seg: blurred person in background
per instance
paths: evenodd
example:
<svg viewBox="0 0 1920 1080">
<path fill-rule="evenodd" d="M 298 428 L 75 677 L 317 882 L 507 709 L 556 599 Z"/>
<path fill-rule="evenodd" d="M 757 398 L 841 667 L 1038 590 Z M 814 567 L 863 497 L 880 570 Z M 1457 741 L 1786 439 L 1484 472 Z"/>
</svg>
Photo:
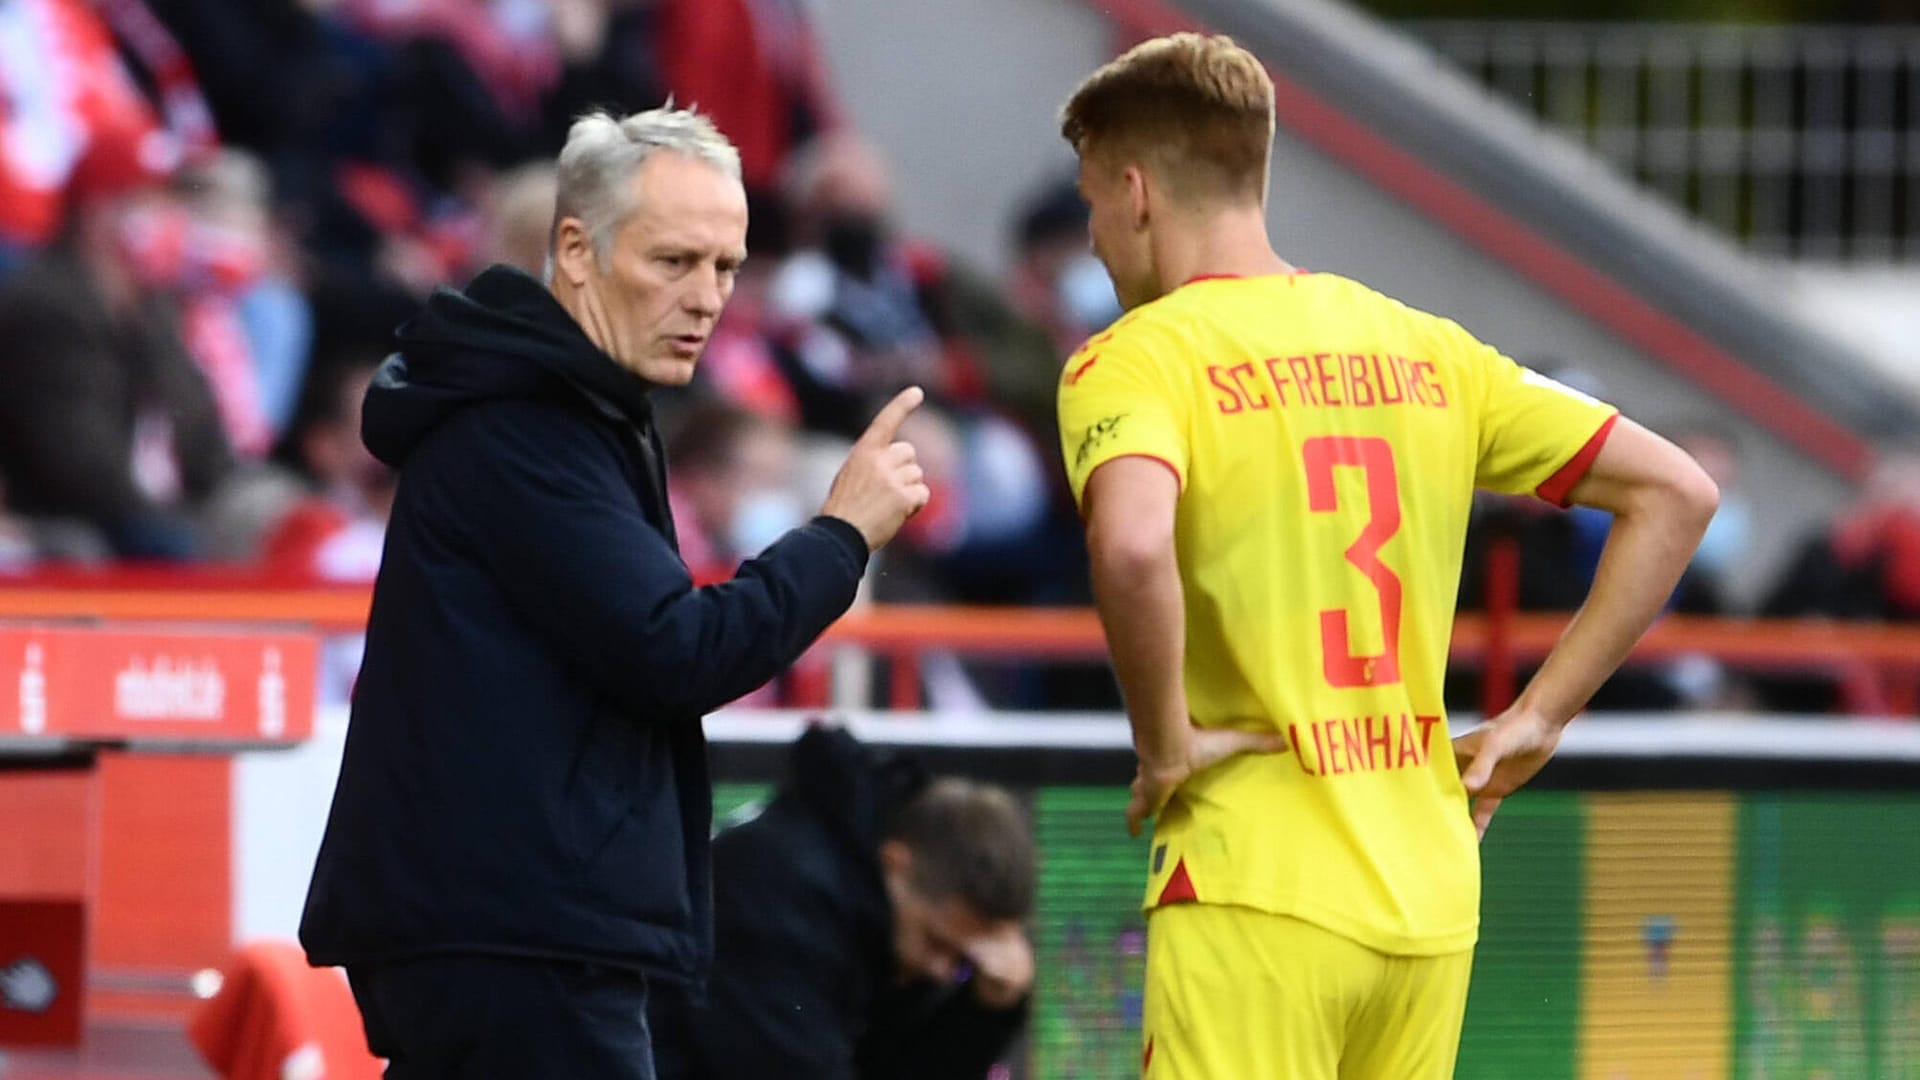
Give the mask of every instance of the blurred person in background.
<svg viewBox="0 0 1920 1080">
<path fill-rule="evenodd" d="M 80 522 L 64 519 L 23 516 L 12 511 L 7 504 L 5 477 L 0 475 L 0 575 L 29 572 L 48 563 L 65 564 L 99 563 L 112 556 L 103 536 L 96 530 Z"/>
<path fill-rule="evenodd" d="M 786 779 L 758 813 L 723 829 L 714 840 L 715 960 L 705 999 L 696 1005 L 681 994 L 662 994 L 651 1006 L 661 1080 L 759 1080 L 776 1076 L 821 1080 L 982 1080 L 1025 1025 L 1035 967 L 1026 929 L 1034 904 L 1037 869 L 1032 833 L 1013 797 L 1002 789 L 955 778 L 932 778 L 912 760 L 871 751 L 843 729 L 815 726 L 792 745 Z"/>
<path fill-rule="evenodd" d="M 810 0 L 652 0 L 655 62 L 663 90 L 677 100 L 699 104 L 741 150 L 743 179 L 754 221 L 751 239 L 754 250 L 776 255 L 786 252 L 791 234 L 780 189 L 783 171 L 799 148 L 844 126 L 842 112 L 813 23 Z"/>
<path fill-rule="evenodd" d="M 998 287 L 981 285 L 938 250 L 900 235 L 894 217 L 892 177 L 875 146 L 850 132 L 839 132 L 805 148 L 793 161 L 788 185 L 797 251 L 782 264 L 769 288 L 769 332 L 779 344 L 806 427 L 845 435 L 852 417 L 892 390 L 909 382 L 931 384 L 931 405 L 910 420 L 925 446 L 951 448 L 926 458 L 935 500 L 908 530 L 906 548 L 926 561 L 933 594 L 982 603 L 1021 602 L 1045 572 L 1031 569 L 1023 555 L 1045 528 L 1051 487 L 1033 431 L 1018 419 L 1036 406 L 1013 404 L 1023 380 L 1030 393 L 1053 380 L 1032 377 L 1059 368 L 1044 333 L 1022 321 L 998 295 Z M 1021 371 L 1018 378 L 996 379 L 994 370 Z"/>
<path fill-rule="evenodd" d="M 276 254 L 268 173 L 258 160 L 244 151 L 226 149 L 186 167 L 179 182 L 188 216 L 181 243 L 203 249 L 199 271 L 183 284 L 180 300 L 183 337 L 214 391 L 228 439 L 243 459 L 264 459 L 291 419 L 304 378 L 312 339 L 311 315 L 304 298 L 275 261 Z"/>
<path fill-rule="evenodd" d="M 170 184 L 173 165 L 155 131 L 135 138 L 98 132 L 69 185 L 72 207 L 61 238 L 10 279 L 0 295 L 0 338 L 9 344 L 0 360 L 0 472 L 7 474 L 16 508 L 26 513 L 77 518 L 102 531 L 116 554 L 127 558 L 186 559 L 199 555 L 202 544 L 192 518 L 199 505 L 233 472 L 235 461 L 212 388 L 182 342 L 177 309 L 184 287 L 210 271 L 208 248 L 190 242 L 191 216 Z"/>
<path fill-rule="evenodd" d="M 741 562 L 755 555 L 807 518 L 794 484 L 793 466 L 800 449 L 790 426 L 723 403 L 700 402 L 683 409 L 674 419 L 672 436 L 666 442 L 668 460 L 673 466 L 669 488 L 683 558 L 697 579 L 722 580 Z"/>
<path fill-rule="evenodd" d="M 486 221 L 487 240 L 491 256 L 488 261 L 511 265 L 536 278 L 544 277 L 557 195 L 557 174 L 551 162 L 538 161 L 524 164 L 501 174 L 493 183 Z"/>
<path fill-rule="evenodd" d="M 379 364 L 375 354 L 368 353 L 329 359 L 315 365 L 304 391 L 295 421 L 281 447 L 281 457 L 298 472 L 309 492 L 272 527 L 262 544 L 262 563 L 277 572 L 343 582 L 372 583 L 377 575 L 386 524 L 392 509 L 397 476 L 393 468 L 370 453 L 361 437 L 362 405 Z"/>
<path fill-rule="evenodd" d="M 782 263 L 769 287 L 770 315 L 783 325 L 775 331 L 788 338 L 789 370 L 807 427 L 852 437 L 872 401 L 910 383 L 927 386 L 936 403 L 944 398 L 948 383 L 939 335 L 922 301 L 917 274 L 924 256 L 894 232 L 892 176 L 874 146 L 851 132 L 840 132 L 810 143 L 789 163 L 785 192 L 792 220 L 795 251 Z"/>
<path fill-rule="evenodd" d="M 366 446 L 400 472 L 341 769 L 299 931 L 312 963 L 346 967 L 373 1052 L 390 1059 L 389 1077 L 650 1078 L 654 1071 L 644 1014 L 651 987 L 702 981 L 712 952 L 709 851 L 712 796 L 701 717 L 780 673 L 852 602 L 868 560 L 927 499 L 911 446 L 894 438 L 920 391 L 898 394 L 849 453 L 817 517 L 785 534 L 723 584 L 696 588 L 679 554 L 652 392 L 688 384 L 746 253 L 747 210 L 736 151 L 701 115 L 663 108 L 618 119 L 594 113 L 577 121 L 561 154 L 549 282 L 497 264 L 460 291 L 440 289 L 400 332 L 400 351 L 381 365 L 363 406 Z"/>
<path fill-rule="evenodd" d="M 83 185 L 99 188 L 98 171 L 110 153 L 178 160 L 179 142 L 167 136 L 118 52 L 111 29 L 86 0 L 13 0 L 0 6 L 0 98 L 6 102 L 6 139 L 0 143 L 0 277 L 59 236 L 73 208 L 72 183 L 91 158 L 94 177 L 80 178 Z"/>
<path fill-rule="evenodd" d="M 1062 360 L 1122 313 L 1110 279 L 1090 248 L 1087 207 L 1070 178 L 1045 184 L 1018 211 L 1014 232 L 1016 259 L 1009 286 L 1010 301 L 1025 318 L 1046 329 Z"/>
<path fill-rule="evenodd" d="M 1822 617 L 1845 620 L 1902 622 L 1920 620 L 1920 456 L 1908 453 L 1883 456 L 1852 501 L 1827 524 L 1803 539 L 1762 599 L 1759 614 L 1768 617 Z M 1754 677 L 1762 698 L 1770 709 L 1793 712 L 1829 712 L 1844 706 L 1856 711 L 1885 711 L 1888 707 L 1875 681 L 1862 672 L 1834 676 L 1770 673 Z"/>
<path fill-rule="evenodd" d="M 397 473 L 369 451 L 361 437 L 362 406 L 379 364 L 377 352 L 367 351 L 323 360 L 312 366 L 294 422 L 276 452 L 281 462 L 298 474 L 303 491 L 288 501 L 263 531 L 258 547 L 258 564 L 282 580 L 369 584 L 376 580 L 397 481 Z M 364 652 L 364 634 L 333 635 L 323 642 L 318 690 L 323 705 L 348 703 Z"/>
</svg>

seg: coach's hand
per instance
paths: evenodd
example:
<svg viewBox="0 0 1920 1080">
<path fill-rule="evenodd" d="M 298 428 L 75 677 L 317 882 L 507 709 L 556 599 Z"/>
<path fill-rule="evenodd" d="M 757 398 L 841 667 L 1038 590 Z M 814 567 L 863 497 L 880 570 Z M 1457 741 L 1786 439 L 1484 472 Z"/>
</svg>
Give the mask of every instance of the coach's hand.
<svg viewBox="0 0 1920 1080">
<path fill-rule="evenodd" d="M 878 550 L 896 534 L 906 520 L 925 506 L 931 496 L 912 444 L 896 439 L 902 423 L 925 398 L 919 387 L 908 387 L 885 405 L 854 445 L 833 482 L 820 513 L 847 521 L 864 536 L 870 551 Z"/>
<path fill-rule="evenodd" d="M 1453 740 L 1454 751 L 1464 787 L 1472 800 L 1471 811 L 1477 834 L 1483 839 L 1490 821 L 1503 799 L 1528 782 L 1554 753 L 1563 727 L 1529 712 L 1510 709 L 1489 722 Z"/>
<path fill-rule="evenodd" d="M 1288 745 L 1280 733 L 1191 726 L 1184 759 L 1166 763 L 1140 761 L 1131 789 L 1131 799 L 1125 812 L 1130 835 L 1140 836 L 1147 819 L 1158 815 L 1176 789 L 1190 777 L 1226 760 L 1244 753 L 1268 753 L 1285 751 Z"/>
</svg>

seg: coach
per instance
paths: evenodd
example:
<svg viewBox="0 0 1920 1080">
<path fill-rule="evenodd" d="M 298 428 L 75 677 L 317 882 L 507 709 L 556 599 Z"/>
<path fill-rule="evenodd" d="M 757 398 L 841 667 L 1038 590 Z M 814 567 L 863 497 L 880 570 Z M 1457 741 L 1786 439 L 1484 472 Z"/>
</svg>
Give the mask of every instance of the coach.
<svg viewBox="0 0 1920 1080">
<path fill-rule="evenodd" d="M 341 770 L 300 931 L 311 962 L 346 966 L 373 1051 L 390 1059 L 389 1078 L 647 1078 L 653 1074 L 645 1015 L 649 981 L 699 982 L 712 954 L 708 838 L 712 810 L 701 715 L 754 688 L 792 662 L 851 602 L 867 560 L 928 497 L 911 447 L 892 436 L 920 395 L 909 389 L 888 405 L 849 455 L 818 518 L 789 533 L 719 586 L 695 590 L 678 555 L 648 390 L 688 382 L 745 256 L 747 213 L 736 150 L 700 115 L 664 108 L 617 119 L 599 113 L 576 122 L 562 151 L 547 285 L 506 266 L 485 271 L 462 292 L 441 289 L 400 333 L 401 351 L 383 366 L 365 403 L 366 444 L 401 473 Z"/>
</svg>

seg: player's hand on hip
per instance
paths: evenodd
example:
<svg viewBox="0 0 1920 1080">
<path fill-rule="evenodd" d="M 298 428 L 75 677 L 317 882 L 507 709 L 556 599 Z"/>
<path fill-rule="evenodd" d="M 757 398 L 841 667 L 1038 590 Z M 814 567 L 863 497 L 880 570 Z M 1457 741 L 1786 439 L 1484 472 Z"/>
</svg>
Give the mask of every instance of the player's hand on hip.
<svg viewBox="0 0 1920 1080">
<path fill-rule="evenodd" d="M 1183 759 L 1167 763 L 1140 761 L 1131 789 L 1131 797 L 1126 813 L 1129 834 L 1140 836 L 1147 819 L 1157 816 L 1180 785 L 1193 775 L 1241 754 L 1282 752 L 1288 749 L 1284 737 L 1276 732 L 1191 726 Z"/>
<path fill-rule="evenodd" d="M 913 445 L 897 438 L 901 423 L 923 402 L 924 394 L 919 387 L 909 387 L 886 404 L 853 446 L 833 482 L 820 513 L 847 521 L 863 535 L 871 552 L 890 541 L 908 518 L 925 506 L 931 496 Z"/>
<path fill-rule="evenodd" d="M 1510 709 L 1482 726 L 1453 740 L 1453 747 L 1463 784 L 1472 801 L 1472 816 L 1477 833 L 1483 840 L 1489 823 L 1504 798 L 1520 788 L 1538 772 L 1555 751 L 1563 728 L 1532 713 Z"/>
</svg>

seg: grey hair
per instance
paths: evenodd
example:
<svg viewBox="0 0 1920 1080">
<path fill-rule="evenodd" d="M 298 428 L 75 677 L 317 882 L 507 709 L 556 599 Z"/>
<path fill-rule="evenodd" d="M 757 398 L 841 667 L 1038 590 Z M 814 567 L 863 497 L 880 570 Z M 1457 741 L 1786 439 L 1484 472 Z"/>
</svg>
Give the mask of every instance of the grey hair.
<svg viewBox="0 0 1920 1080">
<path fill-rule="evenodd" d="M 596 259 L 603 263 L 618 227 L 634 212 L 630 180 L 635 172 L 655 151 L 668 150 L 702 161 L 734 179 L 741 179 L 740 153 L 708 118 L 693 110 L 677 108 L 670 101 L 663 107 L 616 118 L 604 111 L 589 112 L 573 122 L 558 160 L 558 180 L 554 225 L 548 247 L 557 239 L 559 221 L 571 216 L 587 227 Z"/>
</svg>

